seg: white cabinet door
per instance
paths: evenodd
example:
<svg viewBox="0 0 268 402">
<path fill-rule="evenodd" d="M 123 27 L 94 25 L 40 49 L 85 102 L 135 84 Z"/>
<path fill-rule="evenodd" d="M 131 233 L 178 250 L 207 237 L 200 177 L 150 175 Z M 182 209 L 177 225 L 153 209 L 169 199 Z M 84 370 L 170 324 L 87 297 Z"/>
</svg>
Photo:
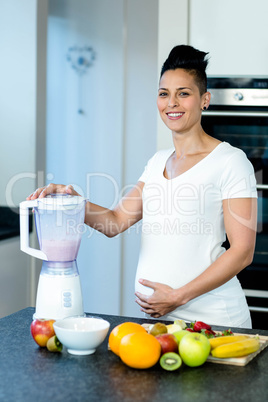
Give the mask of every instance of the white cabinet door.
<svg viewBox="0 0 268 402">
<path fill-rule="evenodd" d="M 252 76 L 261 75 L 268 75 L 268 57 L 267 48 L 268 26 L 267 22 L 268 8 L 268 4 L 267 0 L 256 0 L 253 5 L 252 1 L 248 0 L 227 0 L 223 1 L 207 0 L 189 0 L 190 7 L 189 26 L 189 44 L 199 49 L 210 53 L 210 60 L 208 70 L 209 75 L 223 76 L 226 75 L 248 75 Z"/>
<path fill-rule="evenodd" d="M 0 241 L 0 318 L 13 313 L 30 305 L 31 294 L 30 273 L 30 257 L 22 252 L 20 250 L 20 246 L 19 237 L 9 239 Z"/>
</svg>

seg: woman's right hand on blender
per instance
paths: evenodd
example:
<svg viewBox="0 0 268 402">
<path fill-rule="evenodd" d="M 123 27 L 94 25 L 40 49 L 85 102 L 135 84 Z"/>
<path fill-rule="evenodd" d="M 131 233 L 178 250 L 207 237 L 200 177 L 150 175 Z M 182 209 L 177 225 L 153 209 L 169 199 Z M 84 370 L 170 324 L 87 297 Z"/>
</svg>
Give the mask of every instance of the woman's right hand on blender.
<svg viewBox="0 0 268 402">
<path fill-rule="evenodd" d="M 74 189 L 72 185 L 68 185 L 56 184 L 51 183 L 48 185 L 37 189 L 25 199 L 29 200 L 33 200 L 39 198 L 43 198 L 48 195 L 50 194 L 54 194 L 58 193 L 67 194 L 78 196 L 81 196 Z"/>
</svg>

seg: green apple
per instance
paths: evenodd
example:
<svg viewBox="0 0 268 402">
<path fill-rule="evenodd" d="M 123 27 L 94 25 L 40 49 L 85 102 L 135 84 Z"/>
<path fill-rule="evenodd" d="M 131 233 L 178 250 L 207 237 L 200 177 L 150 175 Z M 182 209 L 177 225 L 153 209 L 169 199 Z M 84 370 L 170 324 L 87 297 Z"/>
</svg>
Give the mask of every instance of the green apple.
<svg viewBox="0 0 268 402">
<path fill-rule="evenodd" d="M 178 346 L 181 340 L 185 335 L 189 334 L 189 331 L 185 330 L 180 330 L 173 333 L 173 334 L 175 337 L 177 341 L 178 344 Z"/>
<path fill-rule="evenodd" d="M 204 364 L 208 357 L 211 349 L 209 340 L 203 334 L 197 333 L 189 333 L 183 337 L 179 344 L 179 353 L 182 359 L 185 364 L 191 367 L 196 367 Z"/>
</svg>

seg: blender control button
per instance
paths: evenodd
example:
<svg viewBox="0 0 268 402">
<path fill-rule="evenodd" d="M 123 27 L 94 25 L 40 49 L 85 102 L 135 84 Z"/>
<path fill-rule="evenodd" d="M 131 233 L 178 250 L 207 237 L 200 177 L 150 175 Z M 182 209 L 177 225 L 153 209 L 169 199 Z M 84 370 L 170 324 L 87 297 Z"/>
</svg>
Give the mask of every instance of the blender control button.
<svg viewBox="0 0 268 402">
<path fill-rule="evenodd" d="M 71 292 L 67 291 L 69 292 L 63 292 L 63 296 L 66 297 L 70 297 L 71 296 Z"/>
<path fill-rule="evenodd" d="M 63 301 L 66 302 L 71 302 L 71 297 L 64 297 Z"/>
<path fill-rule="evenodd" d="M 69 302 L 70 303 L 66 303 L 68 302 L 64 303 L 64 307 L 70 307 L 73 305 Z"/>
</svg>

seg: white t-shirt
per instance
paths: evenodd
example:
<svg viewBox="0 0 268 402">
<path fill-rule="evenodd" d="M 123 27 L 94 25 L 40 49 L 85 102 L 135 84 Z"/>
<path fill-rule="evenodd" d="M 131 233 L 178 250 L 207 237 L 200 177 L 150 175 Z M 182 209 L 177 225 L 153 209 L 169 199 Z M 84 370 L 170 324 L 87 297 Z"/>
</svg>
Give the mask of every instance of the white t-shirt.
<svg viewBox="0 0 268 402">
<path fill-rule="evenodd" d="M 145 294 L 152 294 L 153 290 L 140 284 L 137 279 L 142 278 L 166 284 L 174 288 L 179 288 L 197 277 L 219 257 L 225 250 L 221 245 L 226 239 L 224 224 L 222 199 L 257 197 L 256 184 L 253 167 L 243 151 L 223 141 L 209 154 L 190 169 L 173 179 L 169 180 L 164 177 L 164 171 L 167 160 L 174 151 L 174 148 L 157 152 L 149 161 L 142 175 L 139 180 L 145 183 L 143 190 L 143 213 L 141 246 L 135 284 L 135 290 Z M 224 285 L 192 300 L 185 305 L 178 308 L 168 315 L 160 318 L 169 320 L 182 319 L 189 321 L 201 320 L 210 324 L 229 326 L 239 326 L 249 319 L 250 315 L 244 294 L 238 279 L 234 277 Z"/>
</svg>

